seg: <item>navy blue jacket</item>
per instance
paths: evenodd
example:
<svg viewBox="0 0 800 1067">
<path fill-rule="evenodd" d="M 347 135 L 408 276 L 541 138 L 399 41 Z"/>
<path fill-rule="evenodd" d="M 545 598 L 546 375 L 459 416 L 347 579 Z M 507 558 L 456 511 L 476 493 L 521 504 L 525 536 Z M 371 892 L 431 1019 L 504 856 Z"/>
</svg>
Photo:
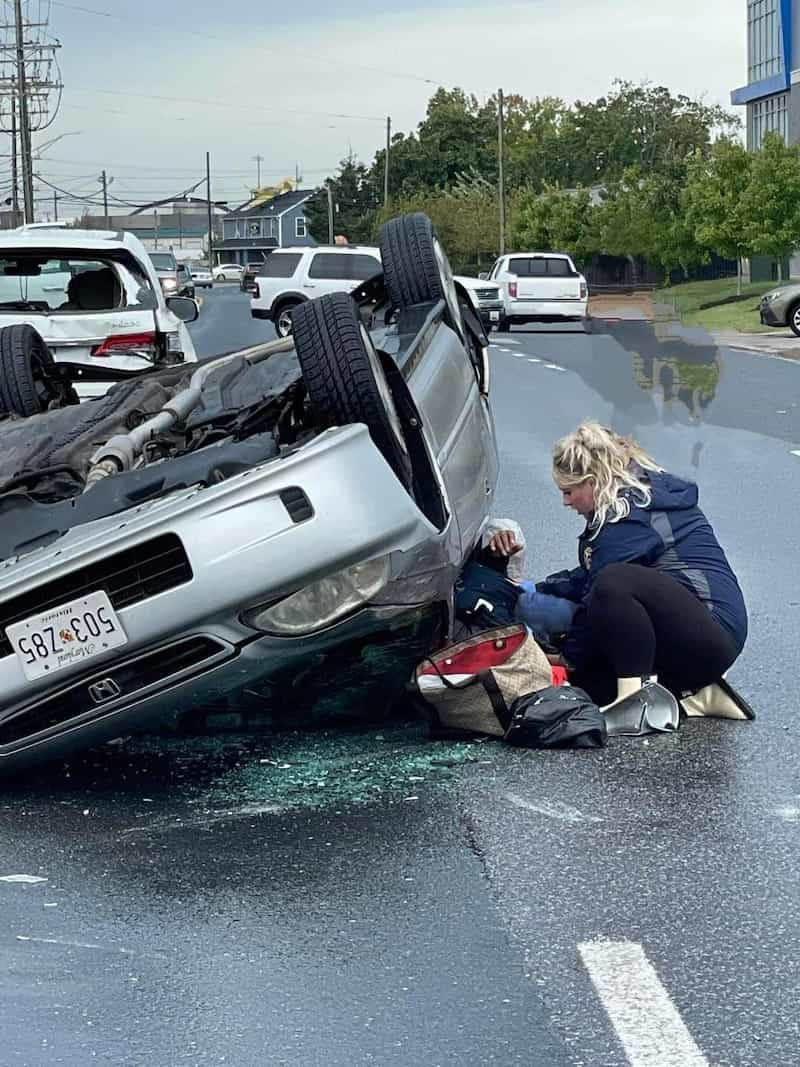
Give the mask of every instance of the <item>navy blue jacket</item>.
<svg viewBox="0 0 800 1067">
<path fill-rule="evenodd" d="M 731 635 L 741 651 L 747 637 L 747 614 L 741 589 L 709 522 L 699 507 L 697 486 L 667 473 L 648 472 L 653 501 L 645 509 L 632 502 L 629 516 L 616 523 L 606 522 L 596 537 L 588 525 L 578 540 L 580 568 L 553 576 L 536 588 L 583 604 L 563 647 L 564 658 L 575 667 L 585 662 L 590 638 L 585 608 L 598 574 L 611 563 L 630 562 L 656 568 L 682 584 L 708 606 L 713 616 Z"/>
</svg>

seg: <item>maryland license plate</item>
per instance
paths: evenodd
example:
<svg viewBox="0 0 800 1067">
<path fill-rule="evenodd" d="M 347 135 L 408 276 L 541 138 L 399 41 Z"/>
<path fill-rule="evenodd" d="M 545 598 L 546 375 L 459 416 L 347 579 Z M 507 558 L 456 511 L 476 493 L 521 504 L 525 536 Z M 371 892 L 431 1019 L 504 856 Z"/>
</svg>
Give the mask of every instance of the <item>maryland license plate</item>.
<svg viewBox="0 0 800 1067">
<path fill-rule="evenodd" d="M 109 650 L 127 644 L 127 638 L 105 591 L 97 591 L 78 598 L 70 602 L 6 627 L 6 634 L 28 680 L 36 680 L 78 663 L 92 659 Z"/>
</svg>

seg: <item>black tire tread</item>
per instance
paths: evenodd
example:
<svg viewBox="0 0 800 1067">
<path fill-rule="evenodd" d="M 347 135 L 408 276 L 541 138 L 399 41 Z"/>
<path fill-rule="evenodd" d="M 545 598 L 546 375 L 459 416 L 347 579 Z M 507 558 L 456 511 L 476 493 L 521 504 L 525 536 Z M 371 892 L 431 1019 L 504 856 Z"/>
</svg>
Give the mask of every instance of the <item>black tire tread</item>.
<svg viewBox="0 0 800 1067">
<path fill-rule="evenodd" d="M 34 355 L 46 365 L 52 365 L 54 361 L 51 353 L 36 330 L 28 324 L 16 324 L 0 328 L 0 406 L 5 412 L 18 414 L 25 417 L 40 413 L 43 409 L 36 388 L 33 370 Z"/>
<path fill-rule="evenodd" d="M 401 308 L 445 298 L 439 267 L 434 252 L 434 231 L 430 218 L 421 212 L 404 215 L 389 221 L 380 228 L 379 240 L 386 287 L 393 305 Z"/>
<path fill-rule="evenodd" d="M 347 293 L 331 293 L 297 305 L 293 312 L 293 334 L 297 353 L 309 398 L 317 417 L 326 425 L 346 425 L 357 421 L 366 424 L 375 443 L 392 467 L 405 488 L 411 488 L 412 472 L 409 457 L 397 441 L 382 400 L 361 334 L 361 323 L 355 304 Z"/>
</svg>

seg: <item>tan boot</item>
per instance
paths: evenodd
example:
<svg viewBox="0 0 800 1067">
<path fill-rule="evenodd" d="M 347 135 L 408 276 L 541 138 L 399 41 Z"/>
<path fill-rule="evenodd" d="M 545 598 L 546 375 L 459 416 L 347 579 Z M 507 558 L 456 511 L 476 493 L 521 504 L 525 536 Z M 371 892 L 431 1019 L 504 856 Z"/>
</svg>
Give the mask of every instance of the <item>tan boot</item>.
<svg viewBox="0 0 800 1067">
<path fill-rule="evenodd" d="M 681 698 L 681 704 L 688 717 L 717 717 L 740 721 L 755 719 L 755 712 L 724 679 L 719 682 L 709 685 L 690 696 Z"/>
</svg>

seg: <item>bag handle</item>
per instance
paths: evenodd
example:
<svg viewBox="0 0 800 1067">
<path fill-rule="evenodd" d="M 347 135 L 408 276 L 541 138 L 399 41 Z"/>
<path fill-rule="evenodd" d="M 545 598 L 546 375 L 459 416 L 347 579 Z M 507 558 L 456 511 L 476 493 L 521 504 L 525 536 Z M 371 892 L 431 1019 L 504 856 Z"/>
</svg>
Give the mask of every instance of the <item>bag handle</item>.
<svg viewBox="0 0 800 1067">
<path fill-rule="evenodd" d="M 512 716 L 502 693 L 492 672 L 487 671 L 479 673 L 476 677 L 483 687 L 492 706 L 494 712 L 505 734 L 507 733 L 512 721 Z"/>
<path fill-rule="evenodd" d="M 464 682 L 460 683 L 451 682 L 440 670 L 436 663 L 431 658 L 427 657 L 421 662 L 429 663 L 445 687 L 451 690 L 464 690 L 476 684 L 476 680 L 480 678 L 480 675 L 476 675 L 469 678 Z"/>
</svg>

